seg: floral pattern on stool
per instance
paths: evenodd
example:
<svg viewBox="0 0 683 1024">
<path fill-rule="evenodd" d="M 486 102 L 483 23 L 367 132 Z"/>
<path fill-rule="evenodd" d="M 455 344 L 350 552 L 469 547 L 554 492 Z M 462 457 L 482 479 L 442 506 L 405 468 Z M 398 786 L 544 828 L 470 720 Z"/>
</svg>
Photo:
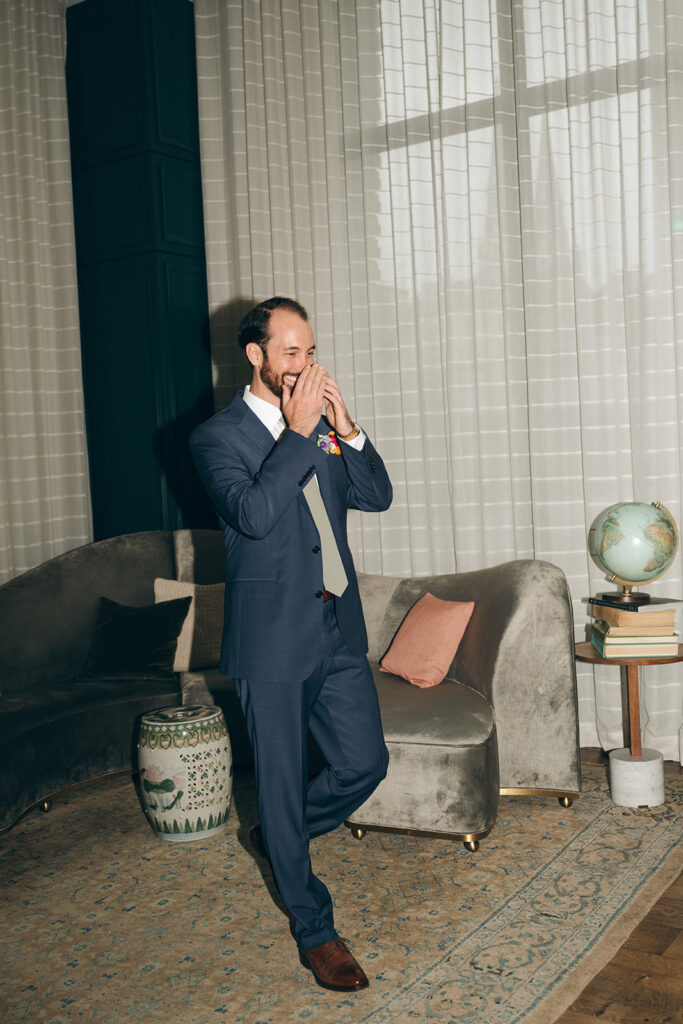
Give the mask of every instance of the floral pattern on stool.
<svg viewBox="0 0 683 1024">
<path fill-rule="evenodd" d="M 220 708 L 196 705 L 157 709 L 142 716 L 138 737 L 138 763 L 142 796 L 146 815 L 158 837 L 168 841 L 179 842 L 203 838 L 223 831 L 226 826 L 232 799 L 232 756 L 225 718 Z"/>
</svg>

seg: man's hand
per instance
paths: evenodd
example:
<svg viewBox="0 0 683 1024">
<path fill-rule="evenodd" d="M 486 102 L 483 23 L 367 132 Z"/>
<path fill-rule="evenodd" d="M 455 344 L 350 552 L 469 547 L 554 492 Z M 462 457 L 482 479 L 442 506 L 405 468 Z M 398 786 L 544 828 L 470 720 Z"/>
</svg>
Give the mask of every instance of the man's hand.
<svg viewBox="0 0 683 1024">
<path fill-rule="evenodd" d="M 282 412 L 289 428 L 308 438 L 314 430 L 322 414 L 324 391 L 324 383 L 327 375 L 323 367 L 317 364 L 304 366 L 293 388 L 283 380 L 282 387 Z"/>
<path fill-rule="evenodd" d="M 338 434 L 346 435 L 354 431 L 354 424 L 350 417 L 341 394 L 338 384 L 327 374 L 324 381 L 324 397 L 326 404 L 326 416 L 333 428 Z"/>
</svg>

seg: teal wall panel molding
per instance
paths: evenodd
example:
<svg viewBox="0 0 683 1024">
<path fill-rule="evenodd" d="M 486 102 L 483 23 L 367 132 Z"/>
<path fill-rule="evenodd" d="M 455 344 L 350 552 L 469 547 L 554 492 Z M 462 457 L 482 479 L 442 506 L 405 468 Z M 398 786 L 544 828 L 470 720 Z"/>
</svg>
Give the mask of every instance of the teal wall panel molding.
<svg viewBox="0 0 683 1024">
<path fill-rule="evenodd" d="M 176 160 L 154 153 L 141 153 L 73 170 L 73 181 L 75 208 L 75 228 L 78 241 L 78 260 L 84 262 L 158 250 L 193 256 L 205 262 L 201 181 L 199 166 L 184 159 Z"/>
<path fill-rule="evenodd" d="M 156 169 L 159 176 L 156 192 L 160 199 L 158 231 L 166 247 L 190 253 L 194 251 L 204 259 L 203 215 L 200 172 L 198 166 L 174 164 L 165 161 L 160 163 Z"/>
<path fill-rule="evenodd" d="M 187 0 L 85 0 L 67 11 L 67 54 L 71 143 L 80 164 L 109 158 L 113 155 L 154 150 L 195 160 L 199 146 L 193 4 Z"/>
<path fill-rule="evenodd" d="M 217 523 L 190 460 L 186 441 L 193 427 L 213 413 L 213 403 L 199 150 L 193 8 L 189 0 L 84 0 L 67 11 L 67 75 L 84 382 L 95 539 L 137 530 L 213 526 Z"/>
</svg>

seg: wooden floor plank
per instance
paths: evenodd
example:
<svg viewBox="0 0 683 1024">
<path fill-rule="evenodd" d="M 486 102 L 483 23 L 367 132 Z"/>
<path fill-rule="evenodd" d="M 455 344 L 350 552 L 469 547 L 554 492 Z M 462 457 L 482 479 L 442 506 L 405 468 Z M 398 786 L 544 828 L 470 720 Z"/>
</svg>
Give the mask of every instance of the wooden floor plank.
<svg viewBox="0 0 683 1024">
<path fill-rule="evenodd" d="M 663 929 L 672 929 L 679 930 L 683 929 L 683 904 L 676 900 L 663 897 L 658 901 L 648 918 L 657 925 L 661 925 Z"/>
<path fill-rule="evenodd" d="M 646 1021 L 655 1022 L 659 1024 L 680 1024 L 681 1018 L 680 1003 L 674 999 L 652 991 L 622 989 L 620 993 L 613 991 L 599 995 L 591 995 L 588 990 L 573 1004 L 579 1011 L 600 1021 L 617 1021 L 621 1024 L 642 1024 Z M 559 1021 L 565 1021 L 562 1016 Z"/>
<path fill-rule="evenodd" d="M 680 971 L 673 973 L 670 967 L 668 973 L 646 971 L 639 983 L 644 989 L 655 990 L 659 993 L 673 997 L 675 1006 L 683 1008 L 683 979 Z M 664 956 L 660 960 L 664 961 Z"/>
<path fill-rule="evenodd" d="M 669 892 L 671 894 L 677 899 L 683 900 L 683 874 L 681 874 L 677 880 L 672 886 Z"/>
<path fill-rule="evenodd" d="M 665 927 L 660 924 L 655 924 L 652 916 L 657 905 L 649 914 L 634 930 L 624 944 L 625 948 L 636 949 L 649 953 L 664 955 L 665 951 L 675 942 L 679 934 L 679 930 L 672 927 Z"/>
<path fill-rule="evenodd" d="M 664 954 L 653 954 L 630 948 L 623 947 L 619 952 L 619 964 L 632 971 L 640 969 L 647 974 L 655 976 L 670 977 L 672 970 L 671 959 Z"/>
<path fill-rule="evenodd" d="M 609 1003 L 604 1009 L 585 1018 L 594 1022 L 598 1020 L 601 1024 L 682 1024 L 682 1018 L 679 1010 L 675 1008 L 668 1010 L 661 1008 L 653 1008 L 645 1009 L 622 1003 Z"/>
<path fill-rule="evenodd" d="M 678 960 L 682 966 L 681 973 L 683 973 L 683 932 L 682 930 L 673 941 L 661 954 L 664 959 L 671 959 Z"/>
</svg>

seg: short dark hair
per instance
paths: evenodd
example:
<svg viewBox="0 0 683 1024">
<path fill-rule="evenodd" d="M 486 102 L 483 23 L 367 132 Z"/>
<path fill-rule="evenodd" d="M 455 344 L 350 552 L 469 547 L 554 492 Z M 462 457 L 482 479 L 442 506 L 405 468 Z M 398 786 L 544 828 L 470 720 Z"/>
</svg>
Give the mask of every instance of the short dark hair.
<svg viewBox="0 0 683 1024">
<path fill-rule="evenodd" d="M 285 309 L 300 316 L 304 321 L 308 322 L 308 314 L 304 307 L 295 300 L 280 296 L 275 296 L 258 304 L 243 317 L 238 329 L 238 343 L 244 351 L 249 343 L 257 343 L 265 353 L 269 337 L 269 322 L 272 311 L 276 309 Z"/>
</svg>

